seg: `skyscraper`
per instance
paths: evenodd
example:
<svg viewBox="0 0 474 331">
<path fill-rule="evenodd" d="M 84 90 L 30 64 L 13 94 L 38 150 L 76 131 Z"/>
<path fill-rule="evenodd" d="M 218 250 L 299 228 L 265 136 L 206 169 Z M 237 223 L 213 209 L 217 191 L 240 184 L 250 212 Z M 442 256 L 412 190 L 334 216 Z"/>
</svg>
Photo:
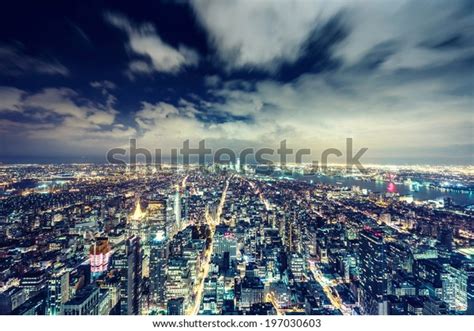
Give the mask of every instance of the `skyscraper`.
<svg viewBox="0 0 474 331">
<path fill-rule="evenodd" d="M 236 158 L 235 171 L 239 173 L 240 173 L 241 169 L 240 160 L 240 158 Z"/>
<path fill-rule="evenodd" d="M 218 225 L 215 231 L 213 245 L 214 245 L 213 252 L 217 255 L 222 259 L 224 253 L 228 253 L 230 262 L 235 261 L 237 252 L 237 241 L 236 237 L 234 233 L 230 231 L 229 227 L 225 225 Z"/>
<path fill-rule="evenodd" d="M 98 277 L 102 273 L 106 271 L 108 267 L 109 259 L 111 252 L 111 248 L 108 239 L 104 237 L 96 238 L 96 239 L 92 246 L 91 246 L 89 251 L 91 271 L 92 277 Z"/>
<path fill-rule="evenodd" d="M 176 186 L 176 190 L 174 198 L 174 212 L 176 220 L 176 227 L 178 231 L 181 227 L 181 199 L 179 190 L 179 186 Z"/>
<path fill-rule="evenodd" d="M 120 313 L 123 315 L 138 315 L 140 312 L 142 275 L 142 252 L 140 238 L 136 236 L 131 236 L 126 242 L 123 250 L 114 256 L 114 268 L 118 269 L 120 273 L 120 283 L 121 288 L 120 295 Z"/>
<path fill-rule="evenodd" d="M 380 315 L 387 314 L 386 305 L 384 301 L 387 290 L 387 267 L 385 253 L 385 246 L 382 233 L 372 229 L 366 229 L 360 233 L 360 244 L 359 253 L 361 293 L 361 304 L 367 314 Z"/>
<path fill-rule="evenodd" d="M 168 305 L 169 305 L 171 299 L 184 298 L 184 304 L 185 310 L 188 305 L 191 293 L 191 284 L 190 271 L 187 262 L 184 258 L 180 257 L 175 257 L 168 260 L 168 267 L 166 273 L 166 297 Z"/>
<path fill-rule="evenodd" d="M 153 237 L 156 233 L 160 232 L 169 237 L 169 233 L 168 235 L 167 230 L 166 224 L 167 216 L 166 210 L 167 208 L 167 203 L 165 199 L 161 198 L 160 199 L 150 200 L 148 203 L 147 211 L 149 224 L 150 224 L 150 232 Z"/>
<path fill-rule="evenodd" d="M 46 315 L 57 315 L 62 314 L 62 306 L 65 302 L 69 300 L 69 271 L 63 268 L 55 271 L 51 276 L 48 282 L 48 286 L 47 291 L 48 291 L 47 300 Z"/>
<path fill-rule="evenodd" d="M 150 262 L 149 266 L 150 270 L 150 287 L 152 300 L 155 305 L 163 307 L 165 306 L 165 298 L 166 290 L 165 286 L 168 255 L 168 243 L 166 237 L 164 237 L 162 233 L 158 233 L 155 237 L 150 244 Z"/>
</svg>

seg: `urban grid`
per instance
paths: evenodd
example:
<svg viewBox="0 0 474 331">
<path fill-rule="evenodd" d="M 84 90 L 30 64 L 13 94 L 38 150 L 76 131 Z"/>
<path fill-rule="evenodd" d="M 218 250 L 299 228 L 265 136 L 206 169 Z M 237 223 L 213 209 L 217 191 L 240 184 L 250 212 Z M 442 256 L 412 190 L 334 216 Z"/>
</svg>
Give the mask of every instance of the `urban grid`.
<svg viewBox="0 0 474 331">
<path fill-rule="evenodd" d="M 400 167 L 389 172 L 386 166 L 370 168 L 363 174 L 340 167 L 329 167 L 329 173 L 304 173 L 309 169 L 303 165 L 273 168 L 243 165 L 238 161 L 232 164 L 210 164 L 206 166 L 164 167 L 136 166 L 133 172 L 128 166 L 82 164 L 72 165 L 5 165 L 0 168 L 1 189 L 0 220 L 0 313 L 16 315 L 141 315 L 299 315 L 340 315 L 375 314 L 405 315 L 474 314 L 474 239 L 472 197 L 472 169 L 468 167 Z M 382 189 L 378 192 L 366 187 L 371 185 Z"/>
</svg>

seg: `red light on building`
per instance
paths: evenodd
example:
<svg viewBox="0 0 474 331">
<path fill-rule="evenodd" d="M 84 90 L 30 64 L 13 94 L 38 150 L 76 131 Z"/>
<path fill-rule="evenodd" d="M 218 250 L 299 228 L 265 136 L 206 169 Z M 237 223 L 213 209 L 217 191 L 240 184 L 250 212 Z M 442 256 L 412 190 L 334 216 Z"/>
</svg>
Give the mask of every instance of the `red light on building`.
<svg viewBox="0 0 474 331">
<path fill-rule="evenodd" d="M 109 258 L 111 253 L 111 248 L 109 243 L 108 238 L 97 238 L 95 243 L 91 247 L 89 252 L 90 258 L 91 272 L 94 274 L 101 273 L 107 270 Z"/>
<path fill-rule="evenodd" d="M 226 232 L 224 235 L 224 238 L 229 239 L 235 239 L 235 235 L 234 234 L 230 232 Z"/>
<path fill-rule="evenodd" d="M 397 187 L 396 186 L 393 182 L 389 182 L 387 186 L 387 192 L 391 193 L 395 193 L 397 191 Z"/>
</svg>

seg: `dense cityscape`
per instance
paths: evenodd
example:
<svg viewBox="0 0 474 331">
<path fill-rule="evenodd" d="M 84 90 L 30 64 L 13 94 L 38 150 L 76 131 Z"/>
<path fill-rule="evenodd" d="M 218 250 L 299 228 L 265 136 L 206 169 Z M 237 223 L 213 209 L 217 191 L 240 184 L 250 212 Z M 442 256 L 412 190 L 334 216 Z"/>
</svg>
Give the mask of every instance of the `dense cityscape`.
<svg viewBox="0 0 474 331">
<path fill-rule="evenodd" d="M 299 165 L 270 168 L 237 163 L 231 164 L 210 164 L 205 166 L 139 167 L 86 164 L 48 165 L 0 165 L 0 314 L 19 315 L 408 315 L 474 315 L 474 170 L 472 166 L 445 167 L 425 166 L 369 166 L 364 173 L 348 171 L 344 167 L 332 166 L 324 173 Z"/>
<path fill-rule="evenodd" d="M 2 1 L 0 13 L 0 325 L 3 330 L 174 330 L 266 330 L 270 329 L 373 330 L 390 329 L 467 330 L 474 320 L 474 0 L 144 0 L 128 1 L 106 0 Z"/>
</svg>

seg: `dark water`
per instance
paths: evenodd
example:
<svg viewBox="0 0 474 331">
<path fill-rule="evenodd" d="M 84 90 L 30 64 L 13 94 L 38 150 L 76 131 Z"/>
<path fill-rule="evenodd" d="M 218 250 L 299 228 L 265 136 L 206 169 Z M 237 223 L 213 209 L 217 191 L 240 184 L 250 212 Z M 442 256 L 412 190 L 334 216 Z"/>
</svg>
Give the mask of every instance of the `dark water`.
<svg viewBox="0 0 474 331">
<path fill-rule="evenodd" d="M 442 199 L 448 197 L 450 197 L 455 204 L 462 205 L 474 205 L 474 192 L 464 192 L 449 190 L 444 190 L 432 187 L 420 186 L 417 191 L 410 190 L 410 186 L 401 183 L 399 184 L 395 184 L 395 191 L 401 195 L 413 195 L 414 200 L 421 201 Z M 345 177 L 335 176 L 310 176 L 294 175 L 293 178 L 302 180 L 331 185 L 347 187 L 358 186 L 362 189 L 366 189 L 375 192 L 387 193 L 388 182 L 378 181 L 369 181 Z"/>
</svg>

